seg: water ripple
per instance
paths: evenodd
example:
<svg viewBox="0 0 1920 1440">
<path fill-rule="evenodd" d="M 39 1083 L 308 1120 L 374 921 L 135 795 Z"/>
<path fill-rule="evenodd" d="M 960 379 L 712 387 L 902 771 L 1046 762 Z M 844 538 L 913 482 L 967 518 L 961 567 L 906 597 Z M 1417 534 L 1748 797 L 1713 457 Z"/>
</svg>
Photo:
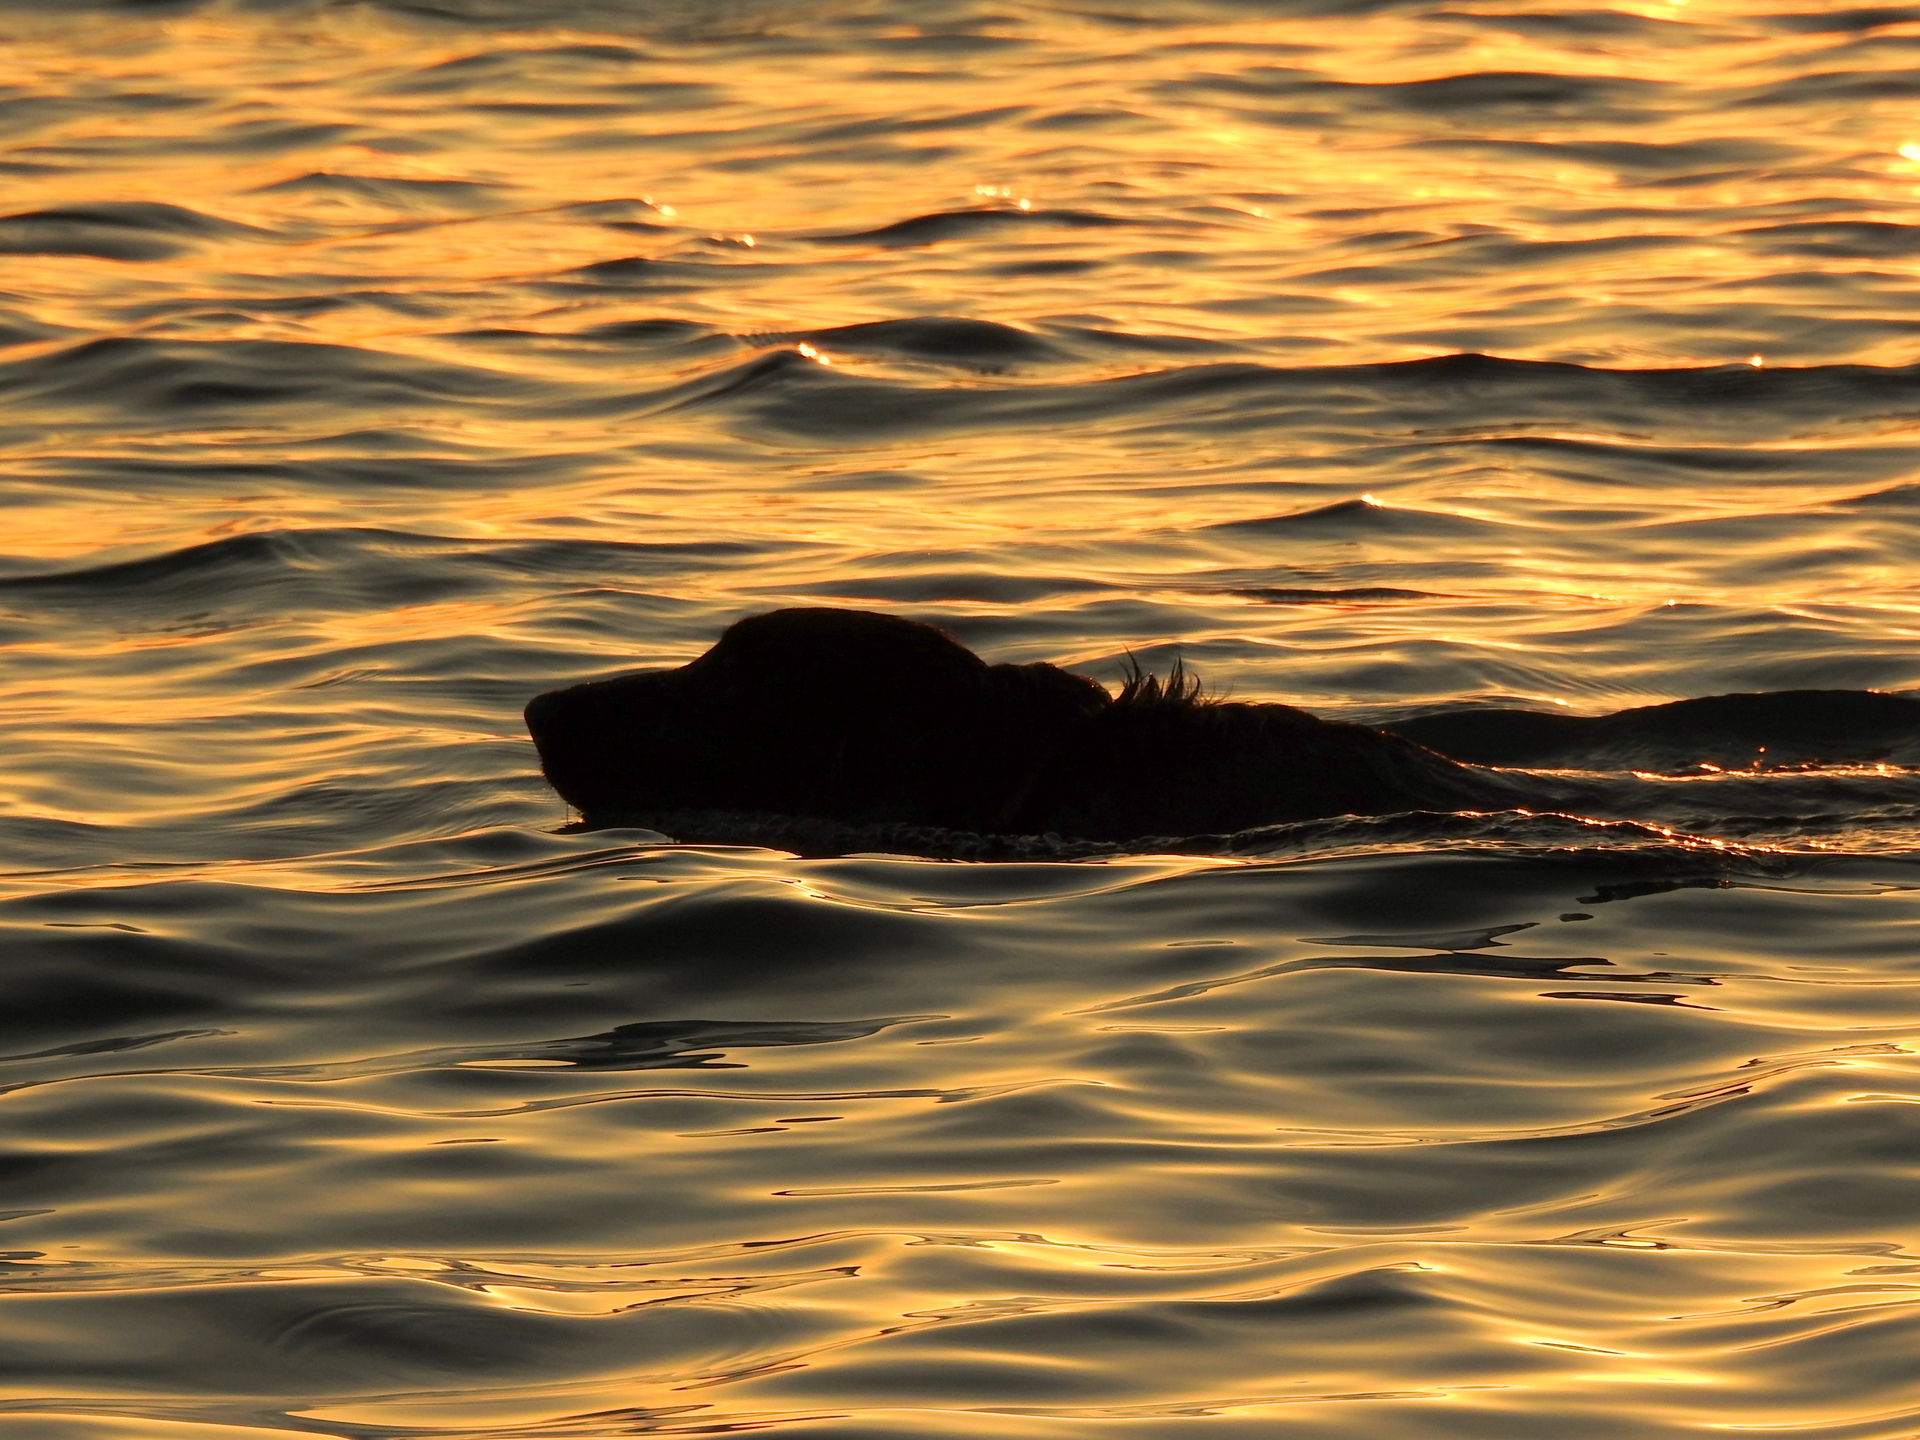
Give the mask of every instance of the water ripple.
<svg viewBox="0 0 1920 1440">
<path fill-rule="evenodd" d="M 1383 725 L 1488 706 L 1581 717 L 1716 692 L 1920 688 L 1912 9 L 1523 3 L 1471 12 L 1415 0 L 1114 0 L 1094 9 L 816 0 L 88 0 L 53 8 L 0 0 L 10 70 L 0 91 L 0 457 L 0 918 L 11 982 L 0 1024 L 0 1430 L 36 1440 L 477 1439 L 793 1432 L 841 1440 L 1230 1435 L 1681 1440 L 1708 1430 L 1892 1440 L 1912 1430 L 1920 770 L 1898 735 L 1868 764 L 1758 753 L 1736 734 L 1556 754 L 1540 811 L 1348 817 L 1120 846 L 684 813 L 584 835 L 538 776 L 519 712 L 542 689 L 696 657 L 731 620 L 784 604 L 857 603 L 936 622 L 994 661 L 1056 661 L 1103 680 L 1183 659 L 1220 692 Z"/>
</svg>

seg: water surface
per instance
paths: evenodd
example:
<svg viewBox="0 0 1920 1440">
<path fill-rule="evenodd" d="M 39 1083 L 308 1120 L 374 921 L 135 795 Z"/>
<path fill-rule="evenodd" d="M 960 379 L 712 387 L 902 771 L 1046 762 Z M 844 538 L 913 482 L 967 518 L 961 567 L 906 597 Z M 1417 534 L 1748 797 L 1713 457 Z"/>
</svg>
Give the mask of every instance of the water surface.
<svg viewBox="0 0 1920 1440">
<path fill-rule="evenodd" d="M 788 603 L 860 604 L 938 622 L 995 660 L 1052 660 L 1103 678 L 1180 655 L 1221 691 L 1379 721 L 1463 699 L 1600 711 L 1741 688 L 1920 688 L 1920 288 L 1920 10 L 1746 0 L 983 4 L 245 1 L 0 7 L 0 459 L 0 908 L 11 977 L 0 1038 L 0 1440 L 518 1440 L 765 1432 L 832 1439 L 1675 1439 L 1714 1432 L 1899 1440 L 1916 1422 L 1920 864 L 1911 774 L 1692 778 L 1640 826 L 1548 817 L 1329 823 L 1276 834 L 1259 853 L 991 865 L 671 846 L 639 831 L 566 836 L 517 717 L 539 689 L 696 656 L 731 619 Z"/>
</svg>

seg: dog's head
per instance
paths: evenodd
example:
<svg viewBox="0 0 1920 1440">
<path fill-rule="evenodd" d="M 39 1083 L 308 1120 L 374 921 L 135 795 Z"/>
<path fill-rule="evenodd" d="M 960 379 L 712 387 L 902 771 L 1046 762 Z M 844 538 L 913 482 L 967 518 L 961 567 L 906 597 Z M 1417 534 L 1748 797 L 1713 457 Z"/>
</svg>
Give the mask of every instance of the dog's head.
<svg viewBox="0 0 1920 1440">
<path fill-rule="evenodd" d="M 815 816 L 857 823 L 889 821 L 963 829 L 992 829 L 1071 729 L 1112 702 L 1101 686 L 1048 665 L 989 666 L 942 631 L 920 622 L 864 611 L 802 607 L 738 621 L 707 653 L 679 670 L 638 674 L 540 695 L 527 708 L 527 720 L 549 781 L 592 824 L 617 816 L 685 809 L 721 809 Z"/>
</svg>

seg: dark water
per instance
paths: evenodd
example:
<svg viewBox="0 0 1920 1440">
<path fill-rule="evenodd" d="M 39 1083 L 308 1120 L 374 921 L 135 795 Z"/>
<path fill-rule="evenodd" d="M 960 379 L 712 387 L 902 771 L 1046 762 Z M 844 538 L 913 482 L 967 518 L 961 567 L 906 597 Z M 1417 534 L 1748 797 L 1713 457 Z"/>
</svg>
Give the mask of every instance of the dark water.
<svg viewBox="0 0 1920 1440">
<path fill-rule="evenodd" d="M 1733 689 L 1920 686 L 1920 9 L 1730 0 L 1014 4 L 413 0 L 0 6 L 0 452 L 0 918 L 7 944 L 0 1064 L 0 1440 L 525 1440 L 765 1432 L 833 1439 L 1669 1440 L 1719 1433 L 1900 1440 L 1920 1424 L 1920 776 L 1900 769 L 1669 779 L 1636 817 L 1394 817 L 1293 827 L 1236 856 L 984 865 L 667 846 L 638 831 L 564 836 L 517 716 L 539 689 L 698 654 L 730 619 L 786 603 L 856 603 L 937 621 L 996 660 L 1056 660 L 1100 677 L 1181 655 L 1219 689 L 1377 721 L 1465 698 L 1599 711 Z"/>
</svg>

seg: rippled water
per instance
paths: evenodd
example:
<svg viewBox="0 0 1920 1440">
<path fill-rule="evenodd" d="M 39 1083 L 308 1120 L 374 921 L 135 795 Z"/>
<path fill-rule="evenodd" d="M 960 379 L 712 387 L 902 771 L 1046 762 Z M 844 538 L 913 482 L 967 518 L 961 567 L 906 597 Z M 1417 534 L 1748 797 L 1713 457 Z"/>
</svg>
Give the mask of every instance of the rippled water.
<svg viewBox="0 0 1920 1440">
<path fill-rule="evenodd" d="M 1102 678 L 1181 655 L 1219 689 L 1378 722 L 1464 698 L 1602 710 L 1743 688 L 1919 686 L 1920 9 L 1758 1 L 1103 0 L 1099 5 L 632 0 L 32 4 L 0 3 L 0 453 L 0 910 L 8 963 L 0 1049 L 0 1436 L 7 1440 L 521 1439 L 773 1432 L 839 1440 L 1160 1437 L 1671 1440 L 1712 1432 L 1896 1440 L 1920 1425 L 1920 827 L 1910 772 L 1676 780 L 1657 829 L 1571 817 L 1406 818 L 1296 826 L 1244 855 L 993 865 L 668 846 L 640 831 L 565 835 L 518 718 L 537 690 L 700 653 L 729 620 L 786 603 L 852 603 L 935 620 L 995 660 L 1056 660 Z"/>
</svg>

